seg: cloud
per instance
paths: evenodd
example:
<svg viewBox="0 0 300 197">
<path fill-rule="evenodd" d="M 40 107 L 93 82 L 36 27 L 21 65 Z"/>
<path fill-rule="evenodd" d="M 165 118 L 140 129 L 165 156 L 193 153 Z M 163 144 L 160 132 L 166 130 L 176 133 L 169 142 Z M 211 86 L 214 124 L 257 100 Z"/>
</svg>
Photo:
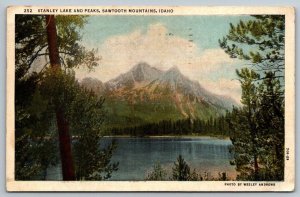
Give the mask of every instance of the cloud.
<svg viewBox="0 0 300 197">
<path fill-rule="evenodd" d="M 205 84 L 205 88 L 210 91 L 216 94 L 220 95 L 224 95 L 229 96 L 233 99 L 238 103 L 240 103 L 241 96 L 241 92 L 240 83 L 237 79 L 233 79 L 221 78 L 216 81 L 212 81 L 208 80 L 200 81 L 201 84 Z"/>
<path fill-rule="evenodd" d="M 221 49 L 207 49 L 203 51 L 203 53 L 199 56 L 198 56 L 195 58 L 196 60 L 193 65 L 193 67 L 198 67 L 199 65 L 202 69 L 204 71 L 208 73 L 208 72 L 212 72 L 217 70 L 224 65 L 233 64 L 237 61 L 236 60 L 231 58 Z"/>
<path fill-rule="evenodd" d="M 87 73 L 87 71 L 83 69 L 78 69 L 76 72 L 76 76 L 80 79 L 88 76 L 100 79 L 102 81 L 107 81 L 127 71 L 136 64 L 140 62 L 146 62 L 159 69 L 166 70 L 171 67 L 176 65 L 181 71 L 185 75 L 192 79 L 207 84 L 202 84 L 204 87 L 209 86 L 217 86 L 213 89 L 207 88 L 211 91 L 220 94 L 229 94 L 230 96 L 233 87 L 238 88 L 232 83 L 223 83 L 226 81 L 219 80 L 223 77 L 218 77 L 218 80 L 213 81 L 209 78 L 216 78 L 216 75 L 220 75 L 220 72 L 234 72 L 235 67 L 231 66 L 237 64 L 237 60 L 231 58 L 220 48 L 202 50 L 193 42 L 181 37 L 171 34 L 165 26 L 159 22 L 148 26 L 147 32 L 137 29 L 128 34 L 111 36 L 106 39 L 102 44 L 99 44 L 99 53 L 102 58 L 99 67 L 95 68 L 94 72 Z"/>
<path fill-rule="evenodd" d="M 100 63 L 100 67 L 96 68 L 94 73 L 89 74 L 106 81 L 130 69 L 134 65 L 140 62 L 146 62 L 161 69 L 165 70 L 175 65 L 179 67 L 187 65 L 189 51 L 195 52 L 197 48 L 195 44 L 191 43 L 187 40 L 180 37 L 169 35 L 168 31 L 164 25 L 159 23 L 150 25 L 145 33 L 140 30 L 136 30 L 126 35 L 111 36 L 98 48 L 102 59 Z M 82 73 L 80 77 L 84 77 L 84 73 Z"/>
</svg>

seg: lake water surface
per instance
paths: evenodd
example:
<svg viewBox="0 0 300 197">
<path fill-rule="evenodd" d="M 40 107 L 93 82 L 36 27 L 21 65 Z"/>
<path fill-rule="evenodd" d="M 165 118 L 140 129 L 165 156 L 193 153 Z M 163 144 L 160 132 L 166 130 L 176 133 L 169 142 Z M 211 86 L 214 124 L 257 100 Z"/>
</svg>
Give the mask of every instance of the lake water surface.
<svg viewBox="0 0 300 197">
<path fill-rule="evenodd" d="M 220 139 L 205 137 L 178 138 L 174 137 L 135 138 L 120 137 L 116 138 L 117 148 L 112 157 L 112 161 L 119 161 L 119 169 L 115 173 L 114 171 L 110 180 L 118 180 L 122 181 L 129 180 L 144 180 L 147 175 L 155 163 L 159 162 L 166 171 L 170 174 L 174 163 L 180 154 L 193 170 L 195 168 L 198 173 L 202 174 L 206 172 L 212 177 L 217 177 L 219 172 L 226 172 L 231 177 L 235 176 L 235 168 L 229 164 L 230 160 L 233 159 L 233 155 L 229 153 L 228 149 L 231 144 L 231 141 L 226 139 Z M 49 169 L 49 171 L 47 179 L 61 179 L 61 175 L 59 174 L 60 168 Z M 102 140 L 108 142 L 112 139 L 107 137 Z"/>
</svg>

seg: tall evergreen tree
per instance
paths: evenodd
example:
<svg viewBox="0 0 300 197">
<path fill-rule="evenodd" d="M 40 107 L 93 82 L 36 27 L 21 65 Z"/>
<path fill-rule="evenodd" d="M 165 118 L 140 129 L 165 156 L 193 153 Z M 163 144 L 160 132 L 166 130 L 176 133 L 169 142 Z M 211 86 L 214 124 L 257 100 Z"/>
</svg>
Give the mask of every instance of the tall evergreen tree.
<svg viewBox="0 0 300 197">
<path fill-rule="evenodd" d="M 71 148 L 71 143 L 69 127 L 69 123 L 65 115 L 65 111 L 64 107 L 62 103 L 58 103 L 55 107 L 55 111 L 58 130 L 59 136 L 59 143 L 61 158 L 63 177 L 64 180 L 75 180 L 75 173 L 74 169 L 73 158 Z M 57 35 L 56 24 L 54 15 L 47 15 L 46 18 L 47 41 L 48 41 L 49 56 L 51 68 L 54 75 L 61 70 L 61 66 L 57 41 Z"/>
<path fill-rule="evenodd" d="M 249 75 L 239 73 L 243 91 L 242 98 L 242 102 L 243 106 L 240 108 L 234 108 L 228 119 L 232 131 L 230 136 L 233 144 L 233 149 L 235 158 L 234 163 L 236 166 L 239 173 L 238 179 L 245 180 L 283 180 L 284 174 L 284 103 L 283 92 L 280 86 L 280 80 L 271 76 L 267 77 L 259 84 L 253 80 L 249 80 Z M 248 82 L 252 81 L 250 88 L 252 93 L 253 97 L 245 97 L 249 92 L 245 86 L 248 77 Z M 255 76 L 256 80 L 260 77 L 253 71 Z M 247 70 L 248 74 L 250 71 L 247 69 L 242 69 L 242 71 Z M 265 75 L 274 75 L 270 72 Z"/>
<path fill-rule="evenodd" d="M 240 78 L 243 95 L 242 96 L 242 107 L 234 109 L 228 119 L 232 130 L 231 137 L 235 154 L 235 163 L 240 174 L 239 178 L 245 180 L 283 180 L 284 164 L 284 73 L 285 66 L 284 64 L 285 24 L 285 20 L 284 16 L 278 15 L 257 15 L 251 20 L 234 25 L 230 24 L 230 30 L 227 36 L 220 40 L 219 39 L 220 47 L 233 58 L 237 58 L 248 61 L 248 65 L 252 66 L 252 70 L 246 69 L 242 69 L 236 73 Z M 247 86 L 247 81 L 251 82 L 251 86 Z M 250 80 L 250 74 L 255 77 Z"/>
<path fill-rule="evenodd" d="M 188 181 L 190 176 L 190 168 L 187 163 L 186 163 L 181 155 L 179 155 L 177 159 L 177 162 L 174 162 L 174 167 L 172 168 L 173 176 L 173 180 L 182 181 Z"/>
<path fill-rule="evenodd" d="M 263 174 L 265 180 L 283 180 L 284 176 L 284 141 L 285 137 L 284 132 L 284 93 L 281 87 L 279 79 L 274 78 L 273 73 L 271 72 L 266 73 L 266 77 L 261 84 L 258 89 L 260 102 L 260 108 L 259 112 L 257 116 L 257 121 L 258 129 L 261 133 L 263 137 L 259 138 L 262 149 L 262 155 L 265 156 L 261 158 L 261 162 L 264 168 L 264 176 Z"/>
<path fill-rule="evenodd" d="M 42 171 L 46 172 L 47 166 L 57 164 L 57 149 L 55 139 L 55 118 L 57 122 L 58 129 L 62 135 L 61 142 L 61 159 L 64 180 L 75 180 L 75 171 L 71 169 L 72 163 L 71 144 L 65 143 L 70 141 L 70 131 L 74 131 L 74 117 L 76 114 L 70 112 L 77 106 L 74 103 L 78 97 L 78 94 L 83 91 L 79 86 L 72 73 L 71 69 L 82 65 L 92 68 L 97 65 L 99 58 L 95 56 L 95 50 L 88 51 L 79 43 L 80 39 L 79 28 L 82 28 L 85 22 L 85 17 L 81 16 L 48 16 L 46 21 L 45 16 L 31 15 L 16 15 L 16 132 L 16 179 L 21 180 L 25 180 L 32 179 Z M 115 146 L 114 144 L 108 146 L 100 149 L 99 142 L 90 145 L 95 148 L 94 155 L 90 155 L 94 162 L 86 167 L 96 172 L 106 172 L 103 177 L 95 176 L 91 179 L 104 179 L 109 177 L 112 171 L 116 170 L 116 164 L 110 164 L 110 159 Z M 89 97 L 80 96 L 85 99 L 82 104 L 88 106 L 92 103 L 96 104 L 98 101 Z M 93 140 L 100 139 L 99 134 L 100 130 L 98 128 L 96 132 L 89 130 L 85 133 L 89 133 Z M 92 121 L 102 123 L 101 119 L 103 114 L 94 114 Z M 40 57 L 45 57 L 45 65 L 38 65 L 37 61 Z M 85 113 L 76 115 L 84 119 L 89 115 L 88 110 Z M 31 68 L 37 66 L 40 68 L 39 73 L 32 72 Z M 76 154 L 85 154 L 89 150 L 81 149 L 81 152 L 75 151 Z M 89 179 L 91 173 L 80 176 Z M 79 162 L 75 162 L 76 169 Z M 51 20 L 55 18 L 56 24 Z M 69 134 L 65 132 L 69 130 Z"/>
<path fill-rule="evenodd" d="M 105 111 L 103 108 L 104 99 L 102 97 L 98 97 L 92 92 L 85 90 L 80 89 L 77 93 L 76 97 L 73 101 L 70 113 L 70 119 L 72 124 L 71 129 L 76 136 L 77 136 L 77 140 L 74 144 L 76 175 L 77 180 L 105 180 L 111 177 L 111 175 L 114 171 L 118 170 L 118 163 L 111 163 L 112 154 L 116 147 L 116 144 L 114 140 L 110 143 L 102 144 L 103 131 L 102 127 L 105 115 Z"/>
<path fill-rule="evenodd" d="M 240 71 L 237 71 L 237 75 L 241 78 L 240 79 L 242 90 L 242 94 L 241 103 L 244 105 L 239 109 L 235 108 L 232 113 L 233 114 L 231 118 L 233 133 L 232 131 L 231 139 L 234 149 L 234 154 L 235 162 L 237 169 L 240 173 L 240 178 L 242 179 L 246 177 L 253 180 L 258 180 L 259 168 L 258 161 L 258 157 L 260 148 L 258 145 L 258 140 L 260 136 L 259 131 L 256 123 L 257 119 L 258 107 L 258 101 L 257 88 L 255 82 L 260 76 L 255 72 L 246 68 L 245 68 Z"/>
</svg>

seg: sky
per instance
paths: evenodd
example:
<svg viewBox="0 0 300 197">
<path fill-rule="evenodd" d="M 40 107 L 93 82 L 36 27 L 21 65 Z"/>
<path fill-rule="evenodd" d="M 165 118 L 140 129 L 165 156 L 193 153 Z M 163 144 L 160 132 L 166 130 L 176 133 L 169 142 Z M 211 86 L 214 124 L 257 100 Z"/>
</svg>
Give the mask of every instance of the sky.
<svg viewBox="0 0 300 197">
<path fill-rule="evenodd" d="M 162 70 L 167 70 L 176 65 L 182 73 L 192 80 L 197 80 L 206 89 L 216 94 L 230 96 L 239 103 L 241 92 L 240 85 L 235 74 L 235 70 L 241 67 L 246 63 L 240 60 L 230 58 L 219 46 L 218 39 L 222 38 L 228 33 L 230 23 L 236 24 L 241 20 L 247 20 L 251 18 L 250 16 L 197 16 L 90 16 L 86 25 L 82 30 L 82 44 L 90 49 L 93 48 L 98 49 L 98 55 L 102 58 L 99 62 L 99 66 L 90 72 L 86 69 L 82 68 L 76 70 L 76 77 L 80 80 L 86 77 L 96 78 L 104 82 L 114 78 L 123 73 L 129 71 L 132 67 L 140 62 L 146 62 L 152 66 Z"/>
</svg>

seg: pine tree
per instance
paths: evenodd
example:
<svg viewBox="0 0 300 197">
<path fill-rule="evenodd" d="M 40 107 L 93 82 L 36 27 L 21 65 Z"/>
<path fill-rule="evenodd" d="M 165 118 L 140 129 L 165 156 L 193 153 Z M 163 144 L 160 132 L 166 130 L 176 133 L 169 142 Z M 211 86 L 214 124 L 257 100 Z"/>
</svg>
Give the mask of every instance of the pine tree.
<svg viewBox="0 0 300 197">
<path fill-rule="evenodd" d="M 284 123 L 284 93 L 280 85 L 280 81 L 272 76 L 273 75 L 272 71 L 265 74 L 267 76 L 259 87 L 260 105 L 260 109 L 257 120 L 258 128 L 262 134 L 263 137 L 259 138 L 260 139 L 261 149 L 263 157 L 261 159 L 262 166 L 264 167 L 264 176 L 263 174 L 265 180 L 283 180 L 284 176 Z"/>
<path fill-rule="evenodd" d="M 190 177 L 190 168 L 187 163 L 186 163 L 181 155 L 179 155 L 177 159 L 177 162 L 174 162 L 174 167 L 172 169 L 173 176 L 172 177 L 173 180 L 182 181 L 188 181 Z"/>
<path fill-rule="evenodd" d="M 235 164 L 239 173 L 238 179 L 243 180 L 283 180 L 284 172 L 284 103 L 283 92 L 280 86 L 279 80 L 271 76 L 264 79 L 261 84 L 257 83 L 252 79 L 258 79 L 258 76 L 249 79 L 249 69 L 242 69 L 242 71 L 248 70 L 247 72 L 239 73 L 243 90 L 242 101 L 243 107 L 234 109 L 228 118 L 232 132 L 231 133 L 231 140 L 233 144 L 233 149 L 235 158 L 233 164 Z M 265 75 L 274 75 L 270 72 Z M 258 75 L 253 71 L 255 73 L 252 76 Z"/>
<path fill-rule="evenodd" d="M 55 111 L 58 130 L 59 136 L 59 143 L 61 158 L 62 169 L 63 175 L 63 180 L 75 180 L 75 173 L 74 169 L 73 158 L 71 148 L 71 141 L 69 127 L 69 123 L 66 117 L 65 111 L 62 103 L 58 103 L 55 107 Z M 56 75 L 56 72 L 60 72 L 61 66 L 57 41 L 57 35 L 56 24 L 54 15 L 46 15 L 46 25 L 48 46 L 50 63 L 53 75 Z"/>
<path fill-rule="evenodd" d="M 245 178 L 254 180 L 258 180 L 259 173 L 258 158 L 259 150 L 258 141 L 259 135 L 258 130 L 256 124 L 256 115 L 258 112 L 258 107 L 257 88 L 255 82 L 260 76 L 252 70 L 245 68 L 240 71 L 242 72 L 237 71 L 237 75 L 241 78 L 240 79 L 242 90 L 242 96 L 241 103 L 244 105 L 239 109 L 235 108 L 232 112 L 231 122 L 233 131 L 231 136 L 231 140 L 233 144 L 234 150 L 235 163 L 237 170 L 241 173 L 239 178 L 241 179 Z"/>
<path fill-rule="evenodd" d="M 62 131 L 63 137 L 60 141 L 61 147 L 69 147 L 61 149 L 64 180 L 75 180 L 75 173 L 72 169 L 71 149 L 70 140 L 70 132 L 64 132 L 69 130 L 71 118 L 69 112 L 72 107 L 72 103 L 76 97 L 76 91 L 79 91 L 73 78 L 68 76 L 73 68 L 83 65 L 91 69 L 96 66 L 99 58 L 95 56 L 95 50 L 87 51 L 79 42 L 81 38 L 78 30 L 83 27 L 85 20 L 85 16 L 48 16 L 45 21 L 45 16 L 33 15 L 17 15 L 16 20 L 16 118 L 16 179 L 21 180 L 26 180 L 31 179 L 42 171 L 46 171 L 48 165 L 53 165 L 57 163 L 56 157 L 57 153 L 55 132 L 53 133 L 57 128 L 53 127 L 54 120 L 57 119 L 58 130 Z M 38 73 L 30 71 L 31 66 L 41 57 L 45 57 L 45 65 L 39 65 L 41 69 Z"/>
<path fill-rule="evenodd" d="M 103 124 L 105 115 L 105 111 L 103 107 L 104 100 L 102 97 L 98 97 L 92 92 L 85 90 L 80 89 L 77 92 L 76 98 L 73 100 L 70 114 L 70 118 L 72 125 L 71 129 L 76 136 L 78 136 L 77 140 L 74 144 L 76 175 L 76 180 L 105 180 L 110 178 L 113 171 L 118 171 L 118 163 L 111 163 L 111 159 L 113 152 L 116 148 L 116 143 L 114 140 L 110 143 L 102 144 L 103 140 L 101 140 L 103 136 Z"/>
<path fill-rule="evenodd" d="M 231 58 L 237 58 L 250 61 L 249 65 L 250 63 L 257 72 L 264 71 L 271 71 L 276 74 L 274 77 L 282 78 L 284 75 L 284 64 L 285 28 L 285 15 L 255 15 L 253 20 L 249 20 L 245 22 L 241 21 L 235 26 L 232 24 L 230 24 L 230 29 L 228 35 L 221 40 L 219 40 L 220 46 Z"/>
<path fill-rule="evenodd" d="M 165 170 L 164 170 L 159 162 L 158 161 L 155 165 L 154 163 L 153 170 L 148 173 L 146 179 L 144 180 L 151 181 L 162 181 L 166 180 L 167 176 L 166 178 L 167 174 Z"/>
<path fill-rule="evenodd" d="M 232 58 L 237 58 L 245 60 L 252 69 L 244 68 L 236 72 L 240 79 L 242 90 L 242 107 L 233 109 L 232 113 L 226 118 L 229 123 L 230 132 L 235 158 L 231 163 L 236 165 L 237 170 L 240 174 L 238 178 L 242 180 L 283 180 L 284 164 L 284 71 L 285 67 L 284 63 L 285 29 L 285 19 L 283 15 L 255 15 L 253 19 L 245 22 L 241 21 L 235 26 L 230 23 L 230 29 L 228 35 L 221 40 L 219 40 L 220 46 Z"/>
</svg>

